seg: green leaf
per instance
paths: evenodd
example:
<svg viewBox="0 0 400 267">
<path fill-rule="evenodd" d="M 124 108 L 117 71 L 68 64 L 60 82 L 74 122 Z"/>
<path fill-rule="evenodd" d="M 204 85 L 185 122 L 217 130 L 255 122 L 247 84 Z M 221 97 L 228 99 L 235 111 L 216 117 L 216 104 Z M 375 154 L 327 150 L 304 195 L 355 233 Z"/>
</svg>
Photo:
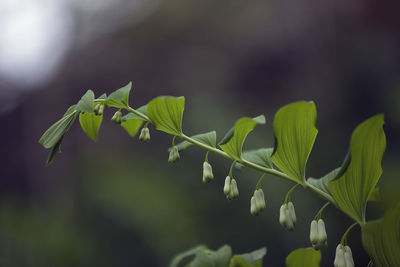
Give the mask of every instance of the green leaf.
<svg viewBox="0 0 400 267">
<path fill-rule="evenodd" d="M 190 137 L 193 139 L 201 143 L 209 146 L 216 147 L 216 132 L 214 131 L 210 131 L 210 132 L 199 134 Z M 193 145 L 192 143 L 185 141 L 182 142 L 176 145 L 178 147 L 178 151 L 180 151 L 185 149 L 188 147 Z"/>
<path fill-rule="evenodd" d="M 65 116 L 51 126 L 42 136 L 39 141 L 40 145 L 41 144 L 47 149 L 54 147 L 60 140 L 68 130 L 69 130 L 76 118 L 78 113 L 76 111 L 71 113 L 70 113 Z"/>
<path fill-rule="evenodd" d="M 231 258 L 232 254 L 231 248 L 229 246 L 225 245 L 216 251 L 212 251 L 207 249 L 203 250 L 199 250 L 197 251 L 195 259 L 190 263 L 190 267 L 227 267 Z"/>
<path fill-rule="evenodd" d="M 259 149 L 251 150 L 243 152 L 242 157 L 245 160 L 256 164 L 267 168 L 273 168 L 273 165 L 270 159 L 271 156 L 273 151 L 273 148 L 261 148 Z M 240 163 L 236 163 L 235 166 L 236 168 L 240 169 L 244 166 Z"/>
<path fill-rule="evenodd" d="M 103 116 L 103 115 L 98 116 L 98 115 L 93 114 L 89 113 L 80 113 L 79 118 L 79 120 L 81 127 L 88 137 L 92 139 L 93 141 L 97 141 L 98 133 L 99 130 L 102 122 Z"/>
<path fill-rule="evenodd" d="M 368 201 L 379 201 L 381 199 L 380 195 L 380 191 L 379 187 L 375 187 L 371 194 L 370 195 L 368 199 Z"/>
<path fill-rule="evenodd" d="M 382 127 L 384 122 L 384 118 L 383 114 L 379 114 L 362 123 L 354 130 L 350 142 L 350 163 L 344 174 L 339 178 L 328 183 L 328 189 L 340 209 L 361 224 L 365 221 L 365 211 L 367 202 L 375 187 L 382 173 L 381 163 L 386 144 L 385 134 Z"/>
<path fill-rule="evenodd" d="M 315 126 L 317 114 L 314 102 L 308 102 L 302 101 L 289 104 L 279 109 L 275 116 L 273 125 L 275 140 L 275 148 L 271 160 L 276 166 L 290 177 L 294 182 L 302 184 L 305 180 L 305 170 L 306 164 L 314 143 L 318 131 Z"/>
<path fill-rule="evenodd" d="M 321 255 L 320 251 L 315 250 L 312 248 L 301 248 L 293 251 L 287 256 L 286 261 L 286 266 L 289 267 L 320 267 Z"/>
<path fill-rule="evenodd" d="M 199 245 L 195 247 L 178 254 L 172 260 L 169 265 L 169 267 L 178 267 L 180 262 L 181 262 L 186 258 L 190 256 L 194 256 L 198 251 L 207 249 L 205 248 L 207 247 L 203 245 Z"/>
<path fill-rule="evenodd" d="M 131 137 L 134 137 L 136 135 L 140 128 L 143 122 L 142 120 L 134 119 L 129 119 L 127 120 L 122 120 L 121 125 L 128 133 Z"/>
<path fill-rule="evenodd" d="M 130 81 L 127 85 L 115 91 L 108 96 L 105 102 L 107 106 L 119 108 L 126 108 L 129 104 L 129 95 L 132 87 L 132 83 Z"/>
<path fill-rule="evenodd" d="M 61 143 L 63 139 L 63 135 L 60 140 L 57 143 L 52 149 L 48 156 L 46 163 L 46 166 L 49 166 L 53 161 L 56 155 L 56 154 L 61 152 Z"/>
<path fill-rule="evenodd" d="M 249 253 L 237 255 L 234 255 L 234 256 L 231 261 L 229 267 L 261 267 L 262 265 L 262 258 L 266 255 L 267 251 L 268 250 L 264 247 Z"/>
<path fill-rule="evenodd" d="M 400 202 L 385 214 L 383 219 L 366 223 L 362 228 L 362 242 L 365 249 L 370 256 L 374 263 L 374 266 L 400 266 Z"/>
<path fill-rule="evenodd" d="M 94 94 L 92 90 L 88 90 L 82 97 L 77 104 L 75 108 L 77 111 L 81 112 L 94 113 Z"/>
<path fill-rule="evenodd" d="M 242 150 L 243 144 L 248 134 L 259 124 L 265 124 L 265 116 L 261 115 L 255 118 L 243 117 L 236 121 L 233 132 L 232 136 L 229 138 L 223 138 L 223 142 L 220 143 L 220 147 L 229 155 L 236 160 L 240 160 L 242 155 Z"/>
<path fill-rule="evenodd" d="M 147 108 L 147 115 L 156 128 L 161 131 L 178 136 L 182 134 L 182 122 L 183 114 L 185 103 L 185 97 L 178 97 L 162 96 L 153 99 L 148 103 Z"/>
<path fill-rule="evenodd" d="M 341 167 L 340 167 L 333 170 L 321 178 L 318 179 L 314 178 L 308 178 L 307 181 L 310 184 L 316 187 L 322 191 L 330 195 L 328 187 L 328 183 L 333 180 L 337 178 L 339 171 L 340 173 Z"/>
</svg>

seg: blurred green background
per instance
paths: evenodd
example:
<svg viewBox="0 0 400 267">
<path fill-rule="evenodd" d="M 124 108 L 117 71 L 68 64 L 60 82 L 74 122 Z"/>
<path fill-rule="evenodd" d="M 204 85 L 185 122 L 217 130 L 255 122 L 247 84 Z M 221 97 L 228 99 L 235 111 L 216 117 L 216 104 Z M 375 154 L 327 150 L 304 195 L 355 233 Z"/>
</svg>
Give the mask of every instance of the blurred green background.
<svg viewBox="0 0 400 267">
<path fill-rule="evenodd" d="M 293 194 L 298 220 L 295 230 L 289 233 L 278 224 L 279 208 L 291 183 L 268 175 L 263 184 L 268 208 L 257 218 L 250 215 L 250 199 L 260 174 L 248 169 L 236 173 L 241 198 L 228 202 L 221 191 L 231 162 L 210 153 L 215 179 L 211 184 L 202 185 L 202 163 L 206 152 L 194 147 L 187 149 L 176 164 L 167 164 L 170 137 L 151 128 L 151 144 L 143 144 L 127 135 L 122 128 L 109 121 L 114 111 L 107 109 L 97 144 L 91 141 L 76 123 L 64 139 L 62 152 L 50 167 L 45 167 L 47 152 L 37 143 L 43 132 L 90 88 L 98 95 L 109 93 L 132 81 L 131 106 L 139 107 L 158 95 L 183 95 L 187 98 L 183 127 L 186 134 L 191 135 L 215 129 L 219 140 L 239 117 L 265 114 L 268 122 L 250 134 L 245 144 L 246 149 L 273 146 L 272 119 L 279 107 L 297 100 L 315 100 L 318 111 L 318 136 L 307 167 L 307 176 L 320 177 L 340 165 L 347 151 L 352 130 L 365 119 L 377 113 L 385 113 L 385 129 L 388 144 L 383 163 L 383 174 L 380 184 L 383 201 L 369 205 L 368 218 L 377 218 L 399 199 L 400 105 L 400 25 L 394 1 L 241 1 L 146 0 L 80 1 L 3 0 L 0 4 L 0 182 L 0 266 L 166 266 L 175 254 L 198 244 L 205 244 L 214 250 L 227 242 L 237 254 L 267 246 L 266 266 L 284 266 L 285 255 L 297 248 L 310 246 L 308 238 L 310 222 L 324 201 L 301 188 Z M 323 266 L 332 266 L 335 246 L 351 220 L 331 206 L 324 212 L 329 246 L 323 253 Z M 357 266 L 365 266 L 370 260 L 361 247 L 359 228 L 350 234 L 350 243 Z"/>
</svg>

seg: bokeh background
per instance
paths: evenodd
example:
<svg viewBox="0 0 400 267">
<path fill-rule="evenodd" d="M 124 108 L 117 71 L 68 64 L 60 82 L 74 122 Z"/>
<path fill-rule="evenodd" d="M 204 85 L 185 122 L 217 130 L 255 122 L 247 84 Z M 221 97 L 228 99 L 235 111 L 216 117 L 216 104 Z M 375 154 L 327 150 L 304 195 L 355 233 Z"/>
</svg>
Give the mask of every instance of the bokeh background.
<svg viewBox="0 0 400 267">
<path fill-rule="evenodd" d="M 377 113 L 384 112 L 388 146 L 383 161 L 383 174 L 380 184 L 383 201 L 369 205 L 368 218 L 377 218 L 399 199 L 400 103 L 400 24 L 395 1 L 345 0 L 314 1 L 170 0 L 1 0 L 0 7 L 0 266 L 166 266 L 175 254 L 198 244 L 204 244 L 214 249 L 229 243 L 236 254 L 267 246 L 266 266 L 284 266 L 284 259 L 291 250 L 309 246 L 308 235 L 310 221 L 324 201 L 301 188 L 293 196 L 298 218 L 295 230 L 289 233 L 278 224 L 278 210 L 291 183 L 268 175 L 263 184 L 268 207 L 258 218 L 249 214 L 250 198 L 260 174 L 251 170 L 236 172 L 240 193 L 240 200 L 228 202 L 221 191 L 231 162 L 210 154 L 215 176 L 211 184 L 203 185 L 201 181 L 204 151 L 194 147 L 184 151 L 178 164 L 168 164 L 167 160 L 171 137 L 150 127 L 152 138 L 150 144 L 143 144 L 109 121 L 114 111 L 107 109 L 97 144 L 91 141 L 76 123 L 64 139 L 62 152 L 51 166 L 44 167 L 48 152 L 37 143 L 43 132 L 89 89 L 93 89 L 98 96 L 104 92 L 109 93 L 132 81 L 134 85 L 130 105 L 139 107 L 158 95 L 185 95 L 184 131 L 189 135 L 215 129 L 220 139 L 240 116 L 266 115 L 268 123 L 252 132 L 245 144 L 246 149 L 273 146 L 272 123 L 274 113 L 280 107 L 296 100 L 314 100 L 317 104 L 319 133 L 307 167 L 307 176 L 320 177 L 340 165 L 347 151 L 352 130 L 362 121 Z M 329 246 L 323 253 L 323 266 L 332 266 L 336 244 L 351 220 L 331 206 L 325 212 Z M 365 266 L 369 260 L 361 246 L 359 228 L 349 235 L 357 266 Z"/>
</svg>

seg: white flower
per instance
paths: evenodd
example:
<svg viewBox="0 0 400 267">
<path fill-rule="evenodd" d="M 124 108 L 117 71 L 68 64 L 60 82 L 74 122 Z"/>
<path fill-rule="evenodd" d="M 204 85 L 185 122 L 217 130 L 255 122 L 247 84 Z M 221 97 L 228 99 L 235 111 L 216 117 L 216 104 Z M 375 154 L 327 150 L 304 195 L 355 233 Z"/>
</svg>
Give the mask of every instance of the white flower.
<svg viewBox="0 0 400 267">
<path fill-rule="evenodd" d="M 214 178 L 211 165 L 207 162 L 205 161 L 203 164 L 203 183 L 207 183 L 211 181 Z"/>
<path fill-rule="evenodd" d="M 334 262 L 334 267 L 346 267 L 346 265 L 344 255 L 344 250 L 342 244 L 339 244 L 336 249 L 335 257 Z"/>
<path fill-rule="evenodd" d="M 139 139 L 140 141 L 145 142 L 149 142 L 150 140 L 150 133 L 148 128 L 147 127 L 143 127 L 140 134 Z"/>
<path fill-rule="evenodd" d="M 228 175 L 225 180 L 223 191 L 226 196 L 228 196 L 230 191 L 230 189 L 231 177 Z"/>
<path fill-rule="evenodd" d="M 283 225 L 286 229 L 290 231 L 294 229 L 294 225 L 295 223 L 289 210 L 289 205 L 287 204 L 283 204 L 280 209 L 280 218 L 279 220 L 281 225 Z M 289 203 L 291 203 L 290 201 Z M 295 217 L 294 219 L 296 219 Z"/>
<path fill-rule="evenodd" d="M 344 258 L 346 266 L 347 267 L 353 267 L 355 266 L 354 263 L 351 250 L 349 246 L 346 245 L 344 248 Z"/>
<path fill-rule="evenodd" d="M 312 220 L 310 227 L 310 242 L 311 242 L 314 248 L 315 243 L 316 245 L 318 241 L 318 227 L 317 222 L 316 220 Z"/>
<path fill-rule="evenodd" d="M 173 146 L 171 149 L 168 160 L 168 162 L 175 162 L 180 159 L 180 157 L 178 149 L 176 146 Z"/>
</svg>

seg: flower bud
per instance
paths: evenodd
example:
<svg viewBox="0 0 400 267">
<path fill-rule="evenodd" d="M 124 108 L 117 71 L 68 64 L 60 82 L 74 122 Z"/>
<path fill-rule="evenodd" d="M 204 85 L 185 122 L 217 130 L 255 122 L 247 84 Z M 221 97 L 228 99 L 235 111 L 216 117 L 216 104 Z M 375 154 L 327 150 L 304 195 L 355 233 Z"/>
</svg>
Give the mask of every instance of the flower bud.
<svg viewBox="0 0 400 267">
<path fill-rule="evenodd" d="M 180 159 L 180 154 L 179 156 L 178 148 L 175 146 L 174 145 L 171 149 L 168 160 L 168 162 L 175 162 Z"/>
<path fill-rule="evenodd" d="M 318 241 L 320 244 L 321 248 L 327 246 L 327 236 L 324 221 L 321 219 L 319 219 L 317 223 L 318 225 Z"/>
<path fill-rule="evenodd" d="M 336 247 L 336 252 L 334 262 L 334 267 L 347 267 L 346 265 L 344 253 L 344 249 L 342 245 L 343 244 L 338 244 L 337 249 Z"/>
<path fill-rule="evenodd" d="M 263 190 L 260 188 L 254 192 L 255 202 L 256 200 L 256 205 L 258 212 L 259 212 L 265 209 L 266 207 L 266 205 Z"/>
<path fill-rule="evenodd" d="M 293 223 L 293 225 L 296 224 L 297 219 L 296 216 L 294 206 L 292 202 L 288 202 L 288 204 L 287 205 L 289 214 Z"/>
<path fill-rule="evenodd" d="M 104 109 L 104 105 L 100 104 L 96 104 L 96 107 L 95 105 L 94 111 L 95 115 L 101 116 L 102 114 L 103 116 Z"/>
<path fill-rule="evenodd" d="M 285 226 L 287 220 L 286 213 L 286 206 L 287 205 L 283 204 L 280 209 L 280 214 L 279 221 L 282 226 Z"/>
<path fill-rule="evenodd" d="M 113 116 L 111 120 L 116 123 L 119 124 L 121 124 L 122 119 L 122 115 L 121 111 L 118 110 Z"/>
<path fill-rule="evenodd" d="M 228 196 L 230 191 L 231 177 L 228 175 L 225 180 L 223 191 L 226 196 Z"/>
<path fill-rule="evenodd" d="M 355 266 L 354 263 L 351 250 L 349 246 L 345 246 L 344 249 L 344 256 L 345 266 L 348 267 L 353 267 Z"/>
<path fill-rule="evenodd" d="M 143 142 L 149 142 L 150 140 L 150 136 L 149 129 L 147 127 L 143 127 L 139 136 L 139 140 Z"/>
<path fill-rule="evenodd" d="M 286 217 L 287 219 L 285 225 L 284 224 L 285 228 L 289 231 L 292 231 L 294 228 L 294 224 L 290 216 L 289 211 L 286 206 L 285 214 L 286 212 Z"/>
<path fill-rule="evenodd" d="M 312 220 L 310 227 L 310 241 L 312 244 L 314 248 L 314 245 L 318 243 L 318 227 L 317 222 L 316 220 Z"/>
<path fill-rule="evenodd" d="M 256 201 L 256 200 L 255 196 L 252 196 L 251 198 L 251 202 L 250 213 L 253 215 L 257 215 L 259 212 L 257 208 Z"/>
<path fill-rule="evenodd" d="M 210 164 L 209 163 L 205 161 L 203 164 L 203 183 L 207 183 L 211 181 L 214 177 L 212 172 L 212 168 Z"/>
<path fill-rule="evenodd" d="M 231 187 L 230 189 L 232 193 L 232 197 L 233 195 L 232 200 L 233 198 L 237 198 L 239 197 L 239 193 L 236 180 L 235 179 L 231 179 Z"/>
</svg>

